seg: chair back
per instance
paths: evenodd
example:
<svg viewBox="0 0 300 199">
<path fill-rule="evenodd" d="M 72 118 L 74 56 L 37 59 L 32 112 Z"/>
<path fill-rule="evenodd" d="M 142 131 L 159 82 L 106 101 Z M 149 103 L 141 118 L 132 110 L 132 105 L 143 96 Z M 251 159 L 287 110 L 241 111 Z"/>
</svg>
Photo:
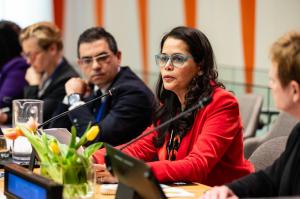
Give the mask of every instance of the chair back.
<svg viewBox="0 0 300 199">
<path fill-rule="evenodd" d="M 270 131 L 263 135 L 258 137 L 249 138 L 244 141 L 244 152 L 245 158 L 249 158 L 254 151 L 259 146 L 263 143 L 273 138 L 281 136 L 289 136 L 293 128 L 299 121 L 293 117 L 286 113 L 282 112 L 281 112 L 276 119 L 273 125 L 272 126 Z"/>
<path fill-rule="evenodd" d="M 281 154 L 284 151 L 288 137 L 289 136 L 279 136 L 281 137 L 276 137 L 269 140 L 260 145 L 253 153 L 250 157 L 249 160 L 254 166 L 256 171 L 263 169 L 264 169 L 272 164 Z"/>
<path fill-rule="evenodd" d="M 259 118 L 263 103 L 263 98 L 262 96 L 257 94 L 252 93 L 250 94 L 244 94 L 242 95 L 238 98 L 241 116 L 242 122 L 244 129 L 244 139 L 250 138 L 255 136 L 259 120 Z"/>
</svg>

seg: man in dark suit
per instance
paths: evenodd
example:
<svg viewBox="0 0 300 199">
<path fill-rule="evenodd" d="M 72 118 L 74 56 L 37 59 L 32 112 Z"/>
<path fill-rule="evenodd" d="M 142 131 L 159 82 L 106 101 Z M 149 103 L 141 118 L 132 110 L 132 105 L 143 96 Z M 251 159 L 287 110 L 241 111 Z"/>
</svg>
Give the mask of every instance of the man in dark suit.
<svg viewBox="0 0 300 199">
<path fill-rule="evenodd" d="M 66 94 L 64 87 L 65 83 L 72 77 L 78 77 L 78 74 L 63 56 L 62 52 L 63 46 L 60 30 L 53 24 L 49 22 L 41 22 L 30 25 L 21 31 L 20 40 L 23 51 L 23 56 L 30 65 L 26 72 L 25 78 L 29 85 L 24 88 L 24 98 L 31 99 L 39 99 L 44 101 L 43 113 L 44 121 L 52 117 L 58 103 L 60 103 Z"/>
<path fill-rule="evenodd" d="M 88 80 L 86 81 L 80 78 L 72 78 L 66 83 L 65 87 L 68 99 L 69 110 L 98 96 L 105 93 L 112 88 L 116 88 L 114 95 L 99 100 L 88 106 L 84 106 L 70 113 L 69 116 L 73 124 L 76 127 L 78 136 L 81 136 L 89 123 L 98 123 L 100 128 L 100 133 L 95 141 L 103 141 L 114 145 L 118 145 L 127 142 L 142 133 L 145 128 L 151 123 L 153 113 L 155 106 L 154 96 L 150 89 L 133 73 L 129 67 L 121 67 L 121 53 L 118 49 L 117 44 L 113 36 L 104 29 L 100 27 L 95 27 L 86 30 L 80 36 L 78 42 L 78 63 L 82 71 Z"/>
</svg>

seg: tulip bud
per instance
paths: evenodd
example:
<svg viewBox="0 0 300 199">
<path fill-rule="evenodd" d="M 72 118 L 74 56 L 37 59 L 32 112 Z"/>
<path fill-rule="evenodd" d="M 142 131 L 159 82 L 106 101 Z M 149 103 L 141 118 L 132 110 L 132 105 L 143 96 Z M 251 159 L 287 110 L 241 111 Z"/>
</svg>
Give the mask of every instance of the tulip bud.
<svg viewBox="0 0 300 199">
<path fill-rule="evenodd" d="M 52 152 L 52 153 L 57 154 L 61 153 L 60 152 L 60 150 L 57 142 L 53 141 L 51 141 L 49 145 L 49 147 Z"/>
<path fill-rule="evenodd" d="M 16 131 L 17 136 L 24 136 L 24 135 L 21 129 L 17 126 L 15 129 Z"/>
<path fill-rule="evenodd" d="M 86 139 L 89 141 L 93 141 L 96 137 L 100 131 L 99 126 L 97 125 L 93 126 L 88 130 L 88 132 L 86 134 Z"/>
<path fill-rule="evenodd" d="M 26 128 L 27 127 L 29 131 L 34 132 L 37 130 L 38 124 L 36 120 L 32 117 L 30 117 L 26 124 Z"/>
</svg>

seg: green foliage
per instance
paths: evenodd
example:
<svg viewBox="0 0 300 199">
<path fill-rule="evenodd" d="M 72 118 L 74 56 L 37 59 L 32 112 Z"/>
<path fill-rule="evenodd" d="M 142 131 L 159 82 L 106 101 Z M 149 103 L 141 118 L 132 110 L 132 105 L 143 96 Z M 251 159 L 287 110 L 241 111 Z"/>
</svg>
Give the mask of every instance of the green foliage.
<svg viewBox="0 0 300 199">
<path fill-rule="evenodd" d="M 103 142 L 98 142 L 91 145 L 85 148 L 84 152 L 81 154 L 76 150 L 87 142 L 86 135 L 90 128 L 90 125 L 78 142 L 76 140 L 76 130 L 73 126 L 71 130 L 72 137 L 69 145 L 62 144 L 54 137 L 41 132 L 41 135 L 36 134 L 32 134 L 28 129 L 23 126 L 19 127 L 32 145 L 39 157 L 41 162 L 41 174 L 50 178 L 59 183 L 71 185 L 70 184 L 78 185 L 81 184 L 86 184 L 81 186 L 77 186 L 76 190 L 72 190 L 68 189 L 64 194 L 71 193 L 84 193 L 87 188 L 87 180 L 89 174 L 89 170 L 92 167 L 90 159 L 91 155 L 102 146 Z M 82 190 L 78 190 L 78 187 L 83 187 Z"/>
</svg>

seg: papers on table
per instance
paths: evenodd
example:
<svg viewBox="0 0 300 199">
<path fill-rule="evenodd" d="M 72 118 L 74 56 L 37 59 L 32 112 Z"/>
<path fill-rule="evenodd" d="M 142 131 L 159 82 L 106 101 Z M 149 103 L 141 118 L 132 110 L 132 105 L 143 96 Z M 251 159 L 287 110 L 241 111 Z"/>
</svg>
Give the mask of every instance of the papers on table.
<svg viewBox="0 0 300 199">
<path fill-rule="evenodd" d="M 165 185 L 162 184 L 161 186 L 165 194 L 168 198 L 171 197 L 175 198 L 176 197 L 194 197 L 194 194 L 183 189 L 184 188 L 173 187 Z"/>
<path fill-rule="evenodd" d="M 5 193 L 0 193 L 0 199 L 6 199 L 7 197 L 3 194 Z"/>
<path fill-rule="evenodd" d="M 162 184 L 161 185 L 161 186 L 164 192 L 167 197 L 174 197 L 172 198 L 181 197 L 194 197 L 194 194 L 183 189 L 184 188 L 173 187 Z M 106 195 L 112 195 L 116 194 L 117 186 L 117 184 L 103 184 L 100 186 L 100 190 L 101 194 Z"/>
<path fill-rule="evenodd" d="M 63 128 L 51 128 L 49 129 L 45 129 L 43 130 L 46 134 L 51 135 L 57 138 L 57 139 L 60 143 L 68 145 L 70 143 L 71 139 L 71 134 L 67 129 Z"/>
<path fill-rule="evenodd" d="M 116 193 L 117 188 L 118 184 L 104 184 L 100 185 L 100 193 L 104 195 L 115 195 Z"/>
<path fill-rule="evenodd" d="M 67 129 L 63 128 L 52 128 L 48 129 L 44 129 L 43 131 L 47 134 L 55 137 L 60 143 L 64 144 L 69 145 L 69 144 L 71 140 L 72 135 L 71 134 Z M 84 150 L 82 146 L 77 150 L 80 153 L 82 153 Z"/>
</svg>

